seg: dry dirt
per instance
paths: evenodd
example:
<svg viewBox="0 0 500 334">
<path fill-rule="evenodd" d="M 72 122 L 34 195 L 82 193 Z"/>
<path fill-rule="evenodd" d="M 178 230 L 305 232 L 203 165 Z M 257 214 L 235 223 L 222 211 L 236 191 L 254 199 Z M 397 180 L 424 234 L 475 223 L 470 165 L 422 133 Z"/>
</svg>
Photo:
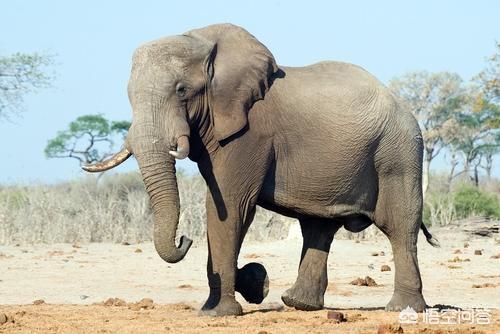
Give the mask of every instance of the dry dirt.
<svg viewBox="0 0 500 334">
<path fill-rule="evenodd" d="M 184 260 L 174 265 L 163 263 L 156 254 L 152 244 L 128 245 L 106 244 L 70 245 L 0 246 L 0 321 L 3 314 L 7 315 L 7 322 L 0 325 L 0 333 L 156 333 L 169 331 L 177 333 L 306 333 L 376 333 L 381 325 L 383 333 L 449 333 L 500 333 L 500 259 L 494 257 L 500 253 L 500 245 L 492 238 L 468 238 L 465 234 L 450 230 L 440 230 L 435 233 L 443 248 L 437 249 L 426 244 L 422 236 L 419 245 L 419 258 L 424 286 L 424 295 L 429 305 L 441 304 L 464 308 L 490 308 L 491 324 L 436 325 L 424 323 L 421 313 L 416 325 L 404 325 L 399 330 L 398 313 L 387 313 L 382 310 L 392 295 L 394 267 L 390 245 L 385 238 L 370 241 L 336 240 L 332 248 L 328 269 L 330 283 L 325 296 L 326 310 L 314 312 L 299 312 L 283 306 L 279 296 L 295 281 L 301 245 L 300 239 L 244 245 L 240 259 L 240 267 L 249 262 L 259 262 L 265 265 L 270 277 L 270 293 L 262 305 L 248 305 L 238 294 L 237 299 L 242 303 L 245 315 L 241 317 L 214 318 L 197 316 L 197 310 L 208 294 L 205 271 L 207 250 L 204 244 L 195 245 Z M 368 276 L 374 279 L 377 286 L 354 286 L 349 282 Z M 327 316 L 329 308 L 345 313 L 347 321 L 339 323 Z M 382 265 L 388 265 L 392 271 L 381 271 Z M 137 303 L 144 298 L 152 298 L 154 304 L 147 300 Z M 475 250 L 481 250 L 481 255 L 475 255 Z M 106 302 L 110 297 L 119 298 Z"/>
</svg>

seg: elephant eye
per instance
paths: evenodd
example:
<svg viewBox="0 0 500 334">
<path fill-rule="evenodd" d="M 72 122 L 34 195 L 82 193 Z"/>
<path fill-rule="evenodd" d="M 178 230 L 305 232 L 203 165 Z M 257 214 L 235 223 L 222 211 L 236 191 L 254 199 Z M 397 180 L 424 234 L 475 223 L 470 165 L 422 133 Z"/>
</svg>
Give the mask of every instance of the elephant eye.
<svg viewBox="0 0 500 334">
<path fill-rule="evenodd" d="M 186 96 L 187 90 L 186 86 L 184 84 L 180 83 L 178 83 L 176 87 L 176 95 L 180 98 L 182 98 Z"/>
</svg>

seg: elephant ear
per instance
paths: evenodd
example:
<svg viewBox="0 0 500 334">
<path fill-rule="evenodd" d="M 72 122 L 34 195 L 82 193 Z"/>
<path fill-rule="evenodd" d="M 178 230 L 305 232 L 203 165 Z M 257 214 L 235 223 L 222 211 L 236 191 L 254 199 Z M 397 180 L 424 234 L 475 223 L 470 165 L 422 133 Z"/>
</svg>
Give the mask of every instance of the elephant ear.
<svg viewBox="0 0 500 334">
<path fill-rule="evenodd" d="M 213 75 L 209 89 L 212 118 L 215 138 L 219 141 L 227 139 L 240 131 L 248 125 L 248 112 L 256 101 L 263 99 L 270 86 L 272 76 L 278 69 L 274 58 L 270 51 L 252 35 L 242 28 L 231 24 L 218 24 L 199 29 L 189 31 L 185 35 L 211 42 L 214 46 L 211 58 L 213 69 Z"/>
</svg>

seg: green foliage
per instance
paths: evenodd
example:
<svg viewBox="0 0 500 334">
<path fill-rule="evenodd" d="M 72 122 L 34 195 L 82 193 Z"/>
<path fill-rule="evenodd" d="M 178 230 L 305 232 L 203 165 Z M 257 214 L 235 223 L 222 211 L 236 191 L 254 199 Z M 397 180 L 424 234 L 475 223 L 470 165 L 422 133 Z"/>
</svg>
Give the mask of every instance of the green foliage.
<svg viewBox="0 0 500 334">
<path fill-rule="evenodd" d="M 486 99 L 496 103 L 500 103 L 500 42 L 496 42 L 496 53 L 489 57 L 488 57 L 486 66 L 474 79 L 480 86 L 485 95 Z"/>
<path fill-rule="evenodd" d="M 110 126 L 109 121 L 105 119 L 102 115 L 98 114 L 99 115 L 86 115 L 78 117 L 75 121 L 71 122 L 69 126 L 69 133 L 74 136 L 82 136 L 87 133 L 91 133 L 95 136 L 100 137 L 104 137 L 110 135 Z"/>
<path fill-rule="evenodd" d="M 41 88 L 49 87 L 55 76 L 47 73 L 47 68 L 53 64 L 53 56 L 36 53 L 29 54 L 21 53 L 16 53 L 9 56 L 0 56 L 0 118 L 8 118 L 12 114 L 21 111 L 24 96 L 29 93 L 34 92 Z"/>
<path fill-rule="evenodd" d="M 453 198 L 454 207 L 457 218 L 467 218 L 476 215 L 484 215 L 493 218 L 500 219 L 500 198 L 495 194 L 486 192 L 479 189 L 479 188 L 466 185 L 462 185 L 455 191 Z"/>
<path fill-rule="evenodd" d="M 119 134 L 124 137 L 131 123 L 127 121 L 121 121 L 111 122 L 99 114 L 94 115 L 86 115 L 78 117 L 76 120 L 70 123 L 67 130 L 58 132 L 57 136 L 49 141 L 44 151 L 47 158 L 73 158 L 79 160 L 80 164 L 85 163 L 92 163 L 101 161 L 107 157 L 111 152 L 113 148 L 113 136 Z"/>
<path fill-rule="evenodd" d="M 131 125 L 132 124 L 128 121 L 113 121 L 110 128 L 112 132 L 115 132 L 121 134 L 123 138 L 125 137 Z"/>
</svg>

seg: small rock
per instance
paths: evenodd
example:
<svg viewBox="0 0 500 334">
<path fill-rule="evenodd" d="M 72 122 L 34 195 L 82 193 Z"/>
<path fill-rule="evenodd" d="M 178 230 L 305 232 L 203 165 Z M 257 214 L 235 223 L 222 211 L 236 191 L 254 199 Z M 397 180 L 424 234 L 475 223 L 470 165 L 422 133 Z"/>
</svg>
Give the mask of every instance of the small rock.
<svg viewBox="0 0 500 334">
<path fill-rule="evenodd" d="M 457 254 L 462 254 L 462 251 L 459 249 L 457 249 L 452 253 Z"/>
<path fill-rule="evenodd" d="M 102 304 L 105 306 L 125 306 L 127 305 L 125 301 L 119 298 L 109 298 Z"/>
<path fill-rule="evenodd" d="M 0 325 L 2 325 L 6 323 L 7 323 L 8 319 L 8 318 L 4 313 L 0 313 Z"/>
<path fill-rule="evenodd" d="M 72 247 L 76 249 L 80 249 L 81 247 L 81 246 L 77 244 L 73 244 Z"/>
<path fill-rule="evenodd" d="M 33 305 L 38 305 L 45 304 L 45 301 L 43 299 L 39 299 L 34 301 L 33 300 Z"/>
<path fill-rule="evenodd" d="M 377 334 L 400 334 L 404 333 L 403 329 L 400 325 L 390 324 L 380 324 L 378 328 Z"/>
<path fill-rule="evenodd" d="M 372 252 L 371 255 L 374 256 L 384 256 L 385 254 L 385 252 L 381 251 L 379 252 Z"/>
<path fill-rule="evenodd" d="M 377 286 L 377 284 L 374 279 L 368 276 L 367 275 L 364 279 L 362 278 L 358 278 L 350 282 L 351 285 L 364 286 L 368 286 L 372 287 L 373 286 Z"/>
<path fill-rule="evenodd" d="M 138 248 L 133 252 L 138 253 L 142 253 L 142 249 Z"/>
<path fill-rule="evenodd" d="M 371 271 L 372 270 L 374 269 L 374 265 L 373 264 L 369 264 L 368 267 Z"/>
<path fill-rule="evenodd" d="M 346 321 L 344 314 L 340 312 L 334 311 L 328 311 L 327 316 L 328 319 L 333 320 L 333 321 L 338 323 Z"/>
<path fill-rule="evenodd" d="M 386 265 L 382 265 L 380 270 L 383 272 L 387 271 L 391 271 L 391 270 L 390 266 Z"/>
<path fill-rule="evenodd" d="M 481 284 L 474 284 L 473 283 L 472 288 L 495 288 L 496 286 L 495 284 L 491 283 L 485 283 Z"/>
<path fill-rule="evenodd" d="M 129 305 L 129 309 L 137 311 L 141 310 L 152 309 L 154 308 L 154 303 L 152 299 L 148 298 L 145 298 L 139 301 L 140 302 L 134 303 Z"/>
<path fill-rule="evenodd" d="M 350 282 L 351 285 L 364 286 L 366 285 L 366 283 L 363 278 L 358 278 Z"/>
<path fill-rule="evenodd" d="M 88 298 L 90 297 L 87 295 L 80 295 L 80 299 L 83 300 L 87 299 Z"/>
<path fill-rule="evenodd" d="M 368 276 L 366 276 L 365 279 L 366 285 L 371 287 L 372 286 L 377 286 L 377 284 L 374 279 Z"/>
<path fill-rule="evenodd" d="M 130 243 L 126 241 L 123 241 L 121 244 L 121 245 L 128 246 L 130 245 Z"/>
<path fill-rule="evenodd" d="M 482 250 L 475 250 L 474 253 L 474 255 L 482 255 Z"/>
<path fill-rule="evenodd" d="M 493 255 L 490 257 L 493 259 L 500 259 L 500 252 L 499 254 Z"/>
<path fill-rule="evenodd" d="M 465 242 L 463 246 L 465 248 L 467 248 L 471 245 L 467 242 Z"/>
<path fill-rule="evenodd" d="M 269 334 L 269 332 L 262 330 L 263 331 L 259 331 L 258 334 Z"/>
<path fill-rule="evenodd" d="M 360 243 L 360 241 L 359 240 L 355 240 L 355 243 Z"/>
</svg>

